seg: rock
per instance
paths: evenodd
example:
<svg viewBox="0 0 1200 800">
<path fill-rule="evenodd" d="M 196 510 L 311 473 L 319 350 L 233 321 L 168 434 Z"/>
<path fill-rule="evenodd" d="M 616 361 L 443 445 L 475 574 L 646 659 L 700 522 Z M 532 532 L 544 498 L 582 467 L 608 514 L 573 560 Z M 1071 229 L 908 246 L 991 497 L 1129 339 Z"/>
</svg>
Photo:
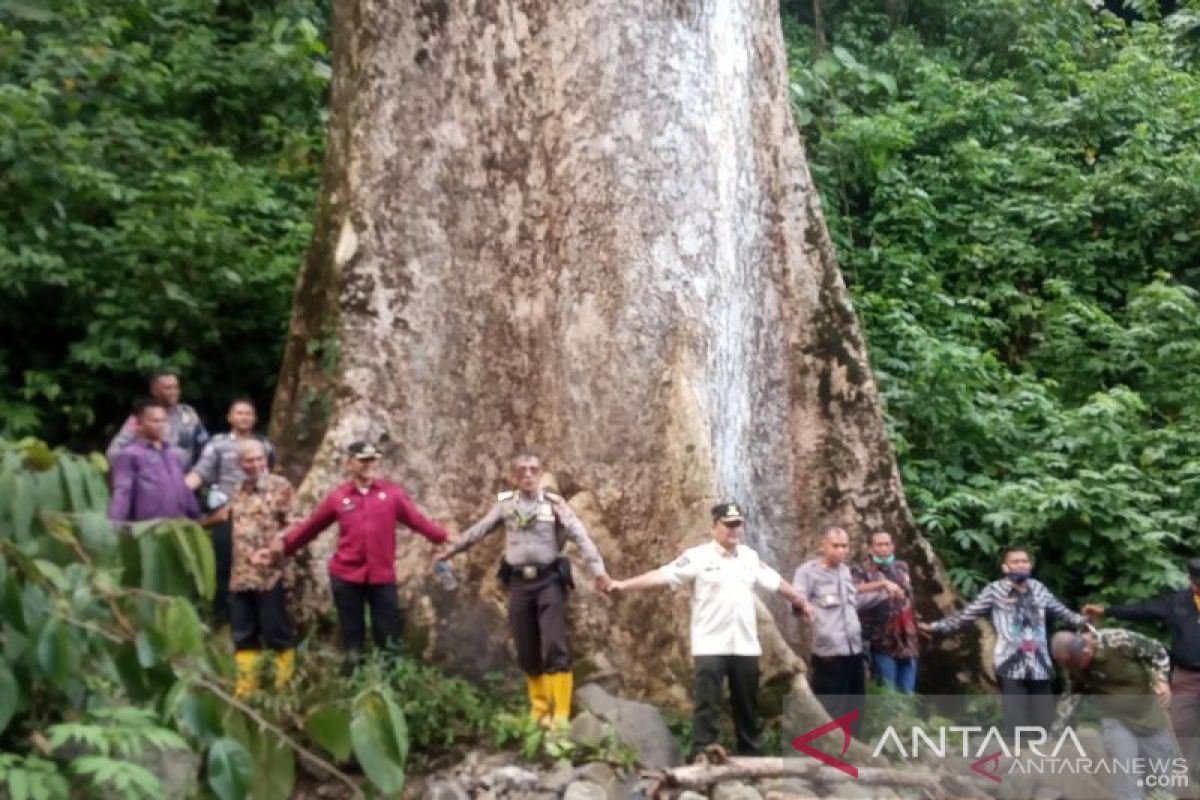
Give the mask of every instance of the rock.
<svg viewBox="0 0 1200 800">
<path fill-rule="evenodd" d="M 815 800 L 819 796 L 807 781 L 797 778 L 778 778 L 765 781 L 758 786 L 764 794 L 766 800 Z"/>
<path fill-rule="evenodd" d="M 712 800 L 763 800 L 761 793 L 755 787 L 739 782 L 723 782 L 716 785 L 711 794 Z"/>
<path fill-rule="evenodd" d="M 422 796 L 430 800 L 470 800 L 470 796 L 466 789 L 456 781 L 449 780 L 434 782 L 425 792 Z"/>
<path fill-rule="evenodd" d="M 593 762 L 584 765 L 577 770 L 577 777 L 581 780 L 585 780 L 599 786 L 604 790 L 607 800 L 628 800 L 629 794 L 628 790 L 618 774 L 612 767 L 607 764 L 599 762 Z"/>
<path fill-rule="evenodd" d="M 576 769 L 568 763 L 560 766 L 552 772 L 547 774 L 543 775 L 538 784 L 538 788 L 548 791 L 559 793 L 563 792 L 566 788 L 576 778 Z"/>
<path fill-rule="evenodd" d="M 587 781 L 575 780 L 567 788 L 563 796 L 562 800 L 607 800 L 607 795 L 604 788 L 594 783 Z"/>
<path fill-rule="evenodd" d="M 874 800 L 882 796 L 882 792 L 885 787 L 867 787 L 850 781 L 837 784 L 829 793 L 821 796 L 828 798 L 837 798 L 841 800 Z"/>
<path fill-rule="evenodd" d="M 765 792 L 773 791 L 785 794 L 813 794 L 812 786 L 805 780 L 798 778 L 776 778 L 763 781 L 760 785 L 760 789 Z"/>
<path fill-rule="evenodd" d="M 164 800 L 181 800 L 194 796 L 199 789 L 200 755 L 187 750 L 167 750 L 155 748 L 147 748 L 144 752 L 142 760 L 143 765 L 160 779 Z"/>
<path fill-rule="evenodd" d="M 586 747 L 597 747 L 601 746 L 612 729 L 611 725 L 601 720 L 591 713 L 584 711 L 576 716 L 571 722 L 569 735 L 571 740 L 577 744 Z"/>
<path fill-rule="evenodd" d="M 485 775 L 479 782 L 485 787 L 497 791 L 529 790 L 535 787 L 539 781 L 538 774 L 514 765 L 510 765 L 493 770 Z"/>
<path fill-rule="evenodd" d="M 647 769 L 666 769 L 682 764 L 682 757 L 677 746 L 658 709 L 651 705 L 615 697 L 598 685 L 589 683 L 579 688 L 575 695 L 578 707 L 611 724 L 620 740 L 634 748 L 640 764 Z"/>
</svg>

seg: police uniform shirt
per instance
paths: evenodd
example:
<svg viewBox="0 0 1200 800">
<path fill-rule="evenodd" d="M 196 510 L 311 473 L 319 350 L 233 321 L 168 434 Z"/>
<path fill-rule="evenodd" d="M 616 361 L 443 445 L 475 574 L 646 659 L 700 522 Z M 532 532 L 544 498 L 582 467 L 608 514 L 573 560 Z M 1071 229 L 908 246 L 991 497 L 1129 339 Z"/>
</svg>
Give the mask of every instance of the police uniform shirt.
<svg viewBox="0 0 1200 800">
<path fill-rule="evenodd" d="M 203 485 L 218 485 L 230 498 L 246 477 L 240 466 L 239 444 L 249 439 L 255 439 L 261 442 L 268 461 L 268 468 L 273 467 L 275 458 L 273 447 L 266 439 L 253 434 L 247 437 L 240 437 L 231 432 L 216 435 L 209 441 L 191 471 L 201 478 Z"/>
<path fill-rule="evenodd" d="M 448 557 L 469 548 L 503 525 L 506 532 L 505 561 L 514 566 L 544 566 L 553 562 L 560 554 L 558 531 L 560 527 L 579 548 L 583 560 L 593 576 L 606 575 L 603 559 L 580 521 L 563 498 L 548 492 L 540 492 L 532 498 L 523 498 L 518 491 L 502 492 L 487 515 L 462 533 L 458 544 L 447 553 Z"/>
<path fill-rule="evenodd" d="M 692 585 L 691 646 L 692 656 L 726 655 L 759 656 L 762 652 L 758 637 L 754 591 L 756 585 L 770 592 L 778 591 L 782 576 L 762 562 L 754 549 L 739 544 L 732 553 L 713 541 L 690 549 L 674 561 L 658 569 L 672 586 Z"/>
<path fill-rule="evenodd" d="M 883 589 L 859 595 L 851 571 L 845 563 L 832 568 L 826 566 L 821 558 L 817 558 L 802 564 L 795 573 L 793 584 L 812 606 L 815 617 L 813 621 L 814 639 L 812 654 L 821 657 L 848 656 L 864 652 L 858 609 L 872 607 L 886 601 L 887 595 Z"/>
</svg>

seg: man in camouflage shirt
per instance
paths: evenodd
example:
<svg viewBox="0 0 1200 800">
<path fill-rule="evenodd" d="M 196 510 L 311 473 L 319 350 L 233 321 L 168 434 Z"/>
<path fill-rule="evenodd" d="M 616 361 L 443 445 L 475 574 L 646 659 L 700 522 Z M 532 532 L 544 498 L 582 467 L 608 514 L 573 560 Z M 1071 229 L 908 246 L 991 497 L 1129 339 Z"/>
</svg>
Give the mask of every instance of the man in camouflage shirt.
<svg viewBox="0 0 1200 800">
<path fill-rule="evenodd" d="M 1054 635 L 1049 645 L 1054 661 L 1068 671 L 1068 687 L 1059 705 L 1059 728 L 1067 722 L 1085 697 L 1093 701 L 1100 716 L 1106 752 L 1116 763 L 1112 773 L 1112 787 L 1117 800 L 1142 800 L 1146 788 L 1171 785 L 1158 777 L 1169 778 L 1172 772 L 1186 774 L 1165 710 L 1171 701 L 1167 677 L 1170 661 L 1166 649 L 1159 643 L 1147 637 L 1123 629 L 1106 629 L 1081 633 L 1061 632 Z M 1147 769 L 1155 778 L 1142 773 Z M 1149 701 L 1152 694 L 1158 702 Z"/>
<path fill-rule="evenodd" d="M 255 432 L 257 418 L 254 404 L 248 397 L 238 397 L 231 402 L 227 415 L 230 431 L 216 435 L 205 445 L 199 459 L 184 479 L 191 490 L 201 489 L 202 506 L 207 513 L 200 522 L 209 532 L 216 563 L 216 589 L 212 610 L 216 621 L 224 621 L 229 615 L 228 595 L 232 553 L 231 549 L 232 533 L 228 501 L 245 478 L 240 462 L 239 444 L 252 438 L 262 443 L 267 460 L 268 471 L 274 464 L 275 452 L 269 441 Z"/>
<path fill-rule="evenodd" d="M 463 533 L 458 543 L 440 556 L 443 560 L 471 547 L 502 525 L 506 532 L 505 557 L 502 563 L 502 578 L 510 591 L 508 611 L 516 645 L 518 663 L 527 676 L 527 687 L 533 719 L 546 723 L 552 708 L 552 721 L 557 723 L 569 720 L 573 683 L 570 658 L 566 640 L 566 606 L 570 566 L 560 555 L 560 530 L 577 544 L 599 590 L 607 592 L 611 584 L 602 557 L 579 520 L 561 496 L 540 489 L 542 470 L 540 455 L 524 451 L 513 459 L 511 477 L 518 490 L 503 492 L 486 516 Z"/>
<path fill-rule="evenodd" d="M 255 554 L 266 549 L 285 532 L 293 514 L 294 489 L 286 478 L 268 473 L 265 447 L 257 439 L 244 439 L 238 445 L 239 465 L 245 477 L 234 490 L 228 506 L 232 523 L 232 560 L 230 582 L 230 612 L 237 670 L 236 695 L 243 698 L 257 689 L 257 667 L 263 648 L 275 651 L 275 681 L 277 689 L 289 681 L 294 669 L 293 641 L 283 582 L 283 566 L 278 562 L 256 559 Z"/>
</svg>

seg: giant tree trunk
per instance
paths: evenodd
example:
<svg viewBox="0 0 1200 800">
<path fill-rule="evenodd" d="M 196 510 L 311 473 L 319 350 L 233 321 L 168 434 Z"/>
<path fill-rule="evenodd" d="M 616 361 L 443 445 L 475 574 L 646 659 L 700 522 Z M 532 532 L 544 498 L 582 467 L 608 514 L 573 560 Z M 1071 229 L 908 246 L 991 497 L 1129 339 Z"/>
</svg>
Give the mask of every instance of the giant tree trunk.
<svg viewBox="0 0 1200 800">
<path fill-rule="evenodd" d="M 925 607 L 949 603 L 949 594 L 907 511 L 862 338 L 837 266 L 792 117 L 777 0 L 337 0 L 331 134 L 317 233 L 300 284 L 272 420 L 288 466 L 310 499 L 339 481 L 339 446 L 362 436 L 383 442 L 385 471 L 450 528 L 463 528 L 490 507 L 514 447 L 535 446 L 596 539 L 614 575 L 627 576 L 665 562 L 709 535 L 708 507 L 719 498 L 736 498 L 749 513 L 748 542 L 787 576 L 813 552 L 821 525 L 838 521 L 856 535 L 880 526 L 895 532 L 914 567 Z M 573 644 L 580 670 L 619 674 L 630 693 L 683 700 L 688 682 L 687 601 L 683 593 L 606 600 L 585 587 L 573 599 Z M 502 533 L 458 567 L 468 584 L 454 596 L 433 590 L 426 544 L 402 541 L 403 590 L 428 654 L 475 674 L 510 663 L 499 589 L 493 576 Z"/>
</svg>

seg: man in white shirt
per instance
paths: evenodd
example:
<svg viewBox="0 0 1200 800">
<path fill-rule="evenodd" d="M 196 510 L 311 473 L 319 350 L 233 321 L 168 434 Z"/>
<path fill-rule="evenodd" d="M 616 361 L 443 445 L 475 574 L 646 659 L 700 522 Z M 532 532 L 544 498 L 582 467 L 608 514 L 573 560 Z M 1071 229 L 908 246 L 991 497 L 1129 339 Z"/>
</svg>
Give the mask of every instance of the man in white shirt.
<svg viewBox="0 0 1200 800">
<path fill-rule="evenodd" d="M 757 634 L 754 586 L 781 594 L 802 614 L 809 615 L 811 610 L 805 598 L 771 568 L 761 562 L 755 550 L 740 544 L 744 520 L 740 508 L 735 503 L 721 503 L 712 508 L 712 541 L 690 549 L 669 564 L 636 577 L 611 583 L 611 591 L 621 592 L 663 586 L 693 585 L 691 625 L 691 648 L 694 661 L 694 708 L 692 758 L 717 741 L 722 682 L 729 680 L 739 754 L 757 754 L 760 725 L 757 709 L 760 645 Z"/>
</svg>

